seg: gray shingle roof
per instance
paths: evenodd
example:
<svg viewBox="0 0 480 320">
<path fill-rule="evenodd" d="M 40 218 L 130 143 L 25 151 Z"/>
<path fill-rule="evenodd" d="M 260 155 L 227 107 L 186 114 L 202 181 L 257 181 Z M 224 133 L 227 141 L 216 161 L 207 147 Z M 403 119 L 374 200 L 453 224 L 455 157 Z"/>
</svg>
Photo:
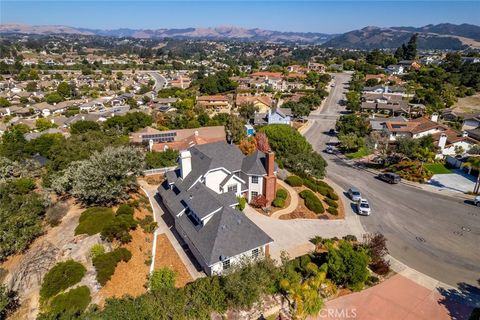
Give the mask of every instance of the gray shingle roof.
<svg viewBox="0 0 480 320">
<path fill-rule="evenodd" d="M 243 159 L 242 168 L 242 172 L 243 172 L 250 175 L 264 175 L 266 174 L 265 163 L 266 165 L 265 155 L 263 152 L 256 150 L 252 155 L 248 156 Z"/>
<path fill-rule="evenodd" d="M 206 264 L 211 265 L 220 261 L 222 257 L 231 257 L 264 245 L 273 241 L 269 236 L 265 233 L 243 214 L 239 211 L 225 206 L 221 211 L 217 212 L 203 227 L 197 229 L 185 213 L 176 220 L 188 238 L 192 241 Z"/>
</svg>

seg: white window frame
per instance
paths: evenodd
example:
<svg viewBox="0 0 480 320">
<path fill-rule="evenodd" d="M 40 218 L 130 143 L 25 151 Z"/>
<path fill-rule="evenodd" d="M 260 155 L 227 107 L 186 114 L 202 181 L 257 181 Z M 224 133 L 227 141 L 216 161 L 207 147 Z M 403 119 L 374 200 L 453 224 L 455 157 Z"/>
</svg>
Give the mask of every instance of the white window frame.
<svg viewBox="0 0 480 320">
<path fill-rule="evenodd" d="M 227 192 L 234 192 L 236 194 L 238 191 L 238 185 L 236 184 L 231 184 L 233 185 L 228 185 L 227 188 Z"/>
</svg>

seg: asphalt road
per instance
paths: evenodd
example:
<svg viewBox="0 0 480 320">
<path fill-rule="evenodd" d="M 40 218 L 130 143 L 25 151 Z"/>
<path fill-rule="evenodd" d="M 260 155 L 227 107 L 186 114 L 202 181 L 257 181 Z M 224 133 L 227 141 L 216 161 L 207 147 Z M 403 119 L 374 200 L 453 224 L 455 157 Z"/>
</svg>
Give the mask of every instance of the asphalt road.
<svg viewBox="0 0 480 320">
<path fill-rule="evenodd" d="M 370 173 L 361 169 L 352 167 L 336 156 L 323 153 L 328 163 L 327 177 L 346 190 L 352 186 L 358 187 L 371 204 L 372 215 L 360 219 L 366 231 L 383 233 L 388 240 L 388 247 L 390 254 L 410 267 L 447 284 L 457 287 L 464 283 L 478 287 L 480 276 L 480 209 L 457 198 L 426 191 L 406 184 L 390 185 L 378 180 Z M 325 150 L 325 144 L 333 139 L 326 132 L 335 126 L 335 119 L 345 110 L 337 102 L 344 97 L 345 88 L 350 76 L 346 74 L 336 74 L 335 79 L 336 85 L 331 91 L 322 110 L 318 110 L 309 117 L 314 122 L 304 135 L 318 152 Z M 356 207 L 351 205 L 352 211 Z"/>
<path fill-rule="evenodd" d="M 151 71 L 153 72 L 147 72 L 154 78 L 155 82 L 154 91 L 157 92 L 162 89 L 165 88 L 166 82 L 167 84 L 167 80 L 164 76 L 157 72 Z"/>
</svg>

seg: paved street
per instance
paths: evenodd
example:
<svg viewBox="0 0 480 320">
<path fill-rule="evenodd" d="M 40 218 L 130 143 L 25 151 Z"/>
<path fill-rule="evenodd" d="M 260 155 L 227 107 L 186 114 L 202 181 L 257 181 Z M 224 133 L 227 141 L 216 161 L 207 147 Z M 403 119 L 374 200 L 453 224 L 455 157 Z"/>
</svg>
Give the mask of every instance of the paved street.
<svg viewBox="0 0 480 320">
<path fill-rule="evenodd" d="M 328 162 L 327 177 L 344 189 L 348 189 L 352 185 L 357 187 L 372 204 L 372 216 L 359 218 L 367 232 L 382 232 L 388 239 L 388 247 L 392 256 L 411 267 L 431 277 L 453 286 L 458 286 L 462 283 L 478 286 L 477 281 L 480 277 L 480 251 L 478 247 L 480 240 L 480 209 L 464 202 L 462 198 L 455 198 L 427 191 L 405 184 L 389 185 L 374 178 L 372 173 L 347 165 L 336 156 L 322 153 Z M 349 74 L 336 75 L 336 84 L 322 109 L 311 116 L 311 124 L 305 135 L 316 151 L 321 152 L 332 138 L 325 133 L 336 124 L 333 115 L 340 116 L 344 109 L 337 103 L 344 95 L 343 83 L 348 82 Z"/>
<path fill-rule="evenodd" d="M 164 89 L 167 82 L 167 80 L 164 76 L 157 72 L 153 71 L 149 72 L 148 73 L 154 78 L 155 82 L 154 91 L 157 92 L 162 89 Z"/>
</svg>

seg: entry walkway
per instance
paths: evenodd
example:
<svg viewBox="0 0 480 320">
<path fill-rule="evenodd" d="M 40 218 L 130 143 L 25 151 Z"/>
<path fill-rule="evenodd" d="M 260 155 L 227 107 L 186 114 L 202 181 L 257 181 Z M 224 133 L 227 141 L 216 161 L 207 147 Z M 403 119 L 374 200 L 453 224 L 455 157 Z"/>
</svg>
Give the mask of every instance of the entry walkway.
<svg viewBox="0 0 480 320">
<path fill-rule="evenodd" d="M 156 221 L 158 225 L 154 235 L 155 235 L 152 251 L 152 256 L 154 257 L 157 250 L 162 250 L 162 248 L 157 247 L 156 244 L 157 235 L 165 233 L 167 237 L 178 254 L 189 272 L 192 278 L 195 279 L 206 276 L 204 272 L 197 270 L 197 269 L 192 260 L 186 253 L 180 242 L 179 236 L 174 233 L 175 231 L 171 225 L 166 222 L 170 220 L 168 216 L 164 211 L 157 200 L 156 194 L 157 190 L 155 186 L 152 186 L 143 181 L 140 181 L 140 185 L 142 189 L 147 195 L 149 198 Z M 152 259 L 151 272 L 154 268 L 154 259 Z"/>
</svg>

